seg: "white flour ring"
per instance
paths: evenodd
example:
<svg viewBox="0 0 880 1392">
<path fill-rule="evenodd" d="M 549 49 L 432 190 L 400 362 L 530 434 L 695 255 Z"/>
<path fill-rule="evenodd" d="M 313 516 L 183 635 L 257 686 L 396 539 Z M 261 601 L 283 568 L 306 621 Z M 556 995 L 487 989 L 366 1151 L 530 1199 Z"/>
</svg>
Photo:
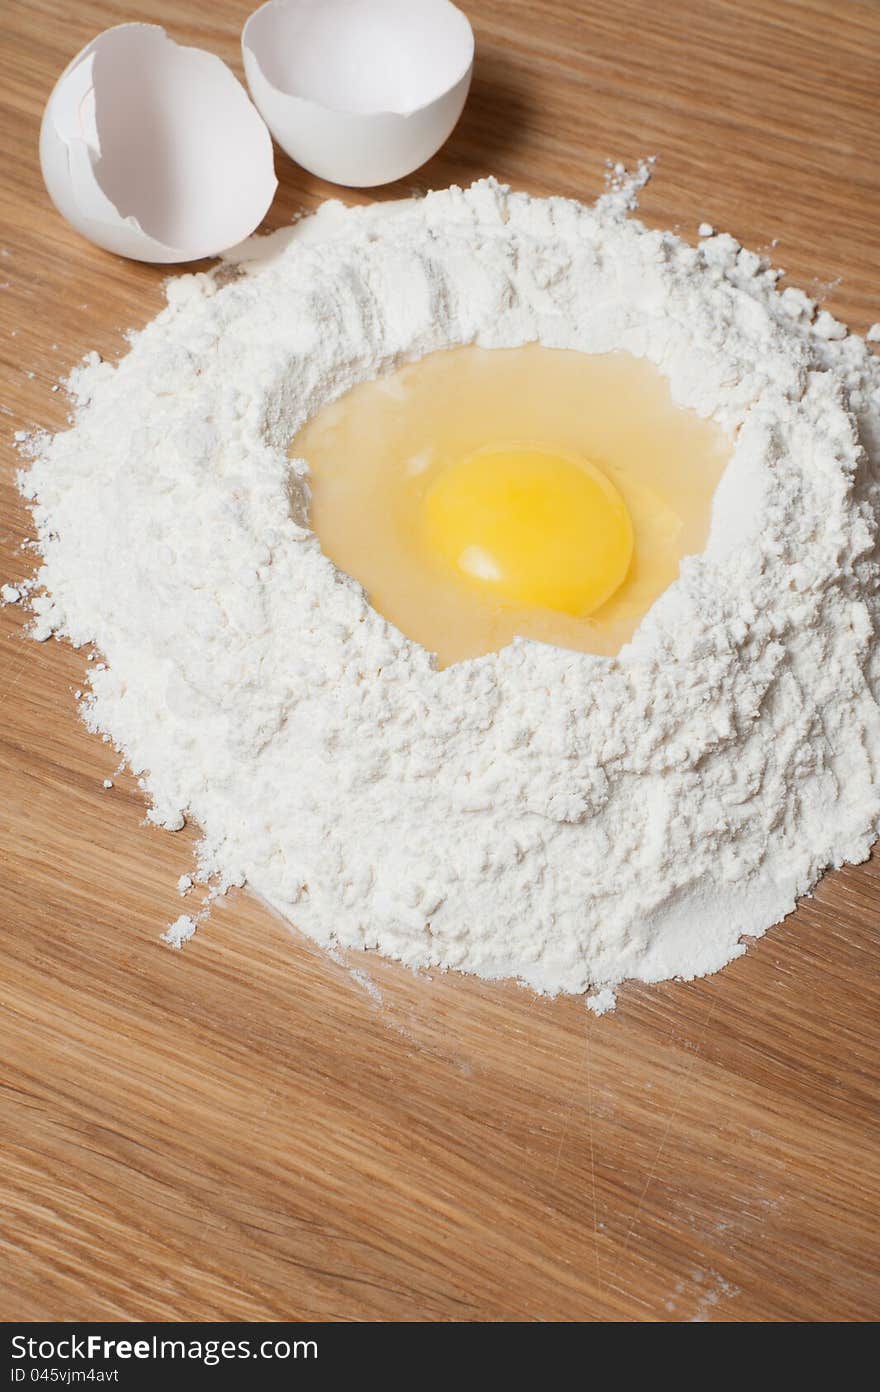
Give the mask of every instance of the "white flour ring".
<svg viewBox="0 0 880 1392">
<path fill-rule="evenodd" d="M 874 475 L 864 448 L 880 439 L 877 370 L 862 343 L 817 335 L 756 259 L 725 238 L 711 238 L 700 251 L 626 219 L 625 195 L 613 194 L 591 210 L 562 200 L 531 200 L 486 182 L 383 211 L 326 207 L 281 248 L 221 289 L 217 276 L 183 277 L 170 284 L 170 307 L 141 334 L 117 370 L 91 361 L 73 377 L 78 406 L 74 429 L 44 444 L 27 477 L 44 555 L 41 628 L 98 644 L 107 665 L 94 673 L 88 718 L 125 752 L 154 802 L 154 819 L 173 827 L 191 814 L 205 831 L 201 867 L 227 884 L 245 882 L 317 940 L 374 948 L 406 962 L 516 977 L 541 990 L 567 991 L 716 970 L 791 908 L 827 865 L 866 856 L 880 815 L 875 769 L 880 743 L 874 680 Z M 437 348 L 472 342 L 503 348 L 531 341 L 588 352 L 627 351 L 650 358 L 667 376 L 677 402 L 715 417 L 737 440 L 716 500 L 709 544 L 646 616 L 633 642 L 614 661 L 527 643 L 442 671 L 371 609 L 361 589 L 325 560 L 302 514 L 304 492 L 285 455 L 290 437 L 315 410 L 357 382 Z"/>
</svg>

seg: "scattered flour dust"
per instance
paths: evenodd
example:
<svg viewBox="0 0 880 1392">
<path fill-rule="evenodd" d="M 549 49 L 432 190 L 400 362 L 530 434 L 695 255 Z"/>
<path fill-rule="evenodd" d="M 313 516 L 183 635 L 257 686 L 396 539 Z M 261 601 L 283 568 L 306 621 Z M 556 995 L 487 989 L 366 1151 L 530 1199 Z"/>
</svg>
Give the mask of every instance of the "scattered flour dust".
<svg viewBox="0 0 880 1392">
<path fill-rule="evenodd" d="M 152 820 L 174 831 L 191 816 L 203 831 L 197 876 L 220 890 L 245 882 L 299 928 L 325 945 L 372 948 L 407 963 L 517 979 L 542 992 L 585 992 L 602 1012 L 622 979 L 690 978 L 719 969 L 791 910 L 825 868 L 867 857 L 880 817 L 876 544 L 880 439 L 880 367 L 865 344 L 778 276 L 761 258 L 707 226 L 697 249 L 632 217 L 642 172 L 616 181 L 594 207 L 516 194 L 490 180 L 399 204 L 350 209 L 333 202 L 283 235 L 246 244 L 235 265 L 172 280 L 166 309 L 138 336 L 117 368 L 90 355 L 72 375 L 73 428 L 33 442 L 21 486 L 32 502 L 42 560 L 32 604 L 37 638 L 58 634 L 96 649 L 84 719 L 124 754 L 150 799 Z M 431 656 L 374 613 L 359 585 L 333 568 L 308 525 L 307 465 L 287 459 L 288 442 L 313 412 L 357 383 L 448 345 L 514 346 L 534 341 L 553 347 L 646 356 L 667 375 L 675 401 L 717 420 L 735 444 L 715 500 L 708 544 L 648 613 L 631 643 L 613 660 L 519 640 L 501 652 L 436 671 Z M 182 914 L 165 936 L 176 947 L 192 935 L 196 920 Z"/>
</svg>

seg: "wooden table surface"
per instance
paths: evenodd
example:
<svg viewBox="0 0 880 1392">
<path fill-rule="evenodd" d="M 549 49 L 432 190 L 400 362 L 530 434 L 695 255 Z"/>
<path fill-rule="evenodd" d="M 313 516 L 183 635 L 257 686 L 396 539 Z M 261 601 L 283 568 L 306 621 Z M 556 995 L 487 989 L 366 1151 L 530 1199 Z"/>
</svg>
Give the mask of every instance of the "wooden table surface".
<svg viewBox="0 0 880 1392">
<path fill-rule="evenodd" d="M 82 684 L 86 654 L 24 639 L 21 605 L 0 611 L 2 945 L 0 1055 L 0 1316 L 8 1319 L 657 1320 L 864 1320 L 880 1314 L 880 1174 L 878 1170 L 878 945 L 880 878 L 876 862 L 827 877 L 812 900 L 713 980 L 622 989 L 616 1014 L 596 1020 L 578 999 L 552 1000 L 454 975 L 420 978 L 373 958 L 334 962 L 242 893 L 229 896 L 182 953 L 163 946 L 158 935 L 182 907 L 174 883 L 190 866 L 194 837 L 144 827 L 144 802 L 127 774 L 104 790 L 117 758 L 77 722 L 73 690 Z M 777 262 L 861 333 L 880 316 L 880 123 L 877 119 L 880 2 L 866 0 L 469 0 L 479 46 L 472 98 L 448 147 L 411 181 L 380 197 L 493 173 L 523 189 L 593 198 L 602 188 L 604 159 L 659 155 L 643 216 L 692 237 L 704 218 L 758 248 L 778 237 Z M 13 429 L 64 424 L 65 400 L 50 387 L 89 348 L 119 356 L 123 330 L 144 324 L 161 306 L 164 271 L 115 259 L 87 245 L 54 214 L 40 182 L 35 148 L 41 109 L 57 72 L 96 31 L 129 18 L 160 20 L 179 38 L 219 52 L 239 73 L 238 32 L 249 6 L 211 0 L 5 2 L 3 6 L 0 343 L 3 468 L 0 496 L 0 580 L 28 572 L 29 515 L 14 491 Z M 274 227 L 333 192 L 279 155 Z"/>
</svg>

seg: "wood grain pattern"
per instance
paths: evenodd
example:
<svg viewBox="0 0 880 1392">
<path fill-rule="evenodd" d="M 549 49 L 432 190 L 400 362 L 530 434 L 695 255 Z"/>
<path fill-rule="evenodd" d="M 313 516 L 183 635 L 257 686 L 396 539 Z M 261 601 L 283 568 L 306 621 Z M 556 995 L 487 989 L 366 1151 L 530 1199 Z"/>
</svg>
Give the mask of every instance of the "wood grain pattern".
<svg viewBox="0 0 880 1392">
<path fill-rule="evenodd" d="M 157 935 L 180 908 L 174 881 L 188 868 L 194 838 L 145 828 L 143 802 L 126 774 L 105 792 L 116 759 L 77 723 L 72 692 L 82 681 L 86 654 L 23 641 L 20 609 L 0 611 L 2 936 L 0 1051 L 0 1313 L 3 1317 L 630 1320 L 866 1320 L 880 1313 L 880 1179 L 877 1145 L 880 877 L 876 863 L 828 877 L 813 900 L 714 980 L 624 990 L 616 1016 L 594 1020 L 578 1000 L 551 1001 L 453 976 L 421 979 L 374 959 L 367 964 L 380 998 L 243 894 L 231 896 L 182 954 L 163 947 Z M 480 51 L 472 98 L 451 143 L 413 182 L 381 196 L 493 173 L 532 192 L 595 196 L 605 158 L 661 157 L 642 207 L 649 223 L 693 229 L 704 218 L 758 247 L 778 237 L 777 261 L 860 331 L 880 316 L 877 92 L 880 4 L 855 0 L 468 0 Z M 88 348 L 118 356 L 123 332 L 160 308 L 163 270 L 115 260 L 82 242 L 50 211 L 34 151 L 43 99 L 67 59 L 99 29 L 131 17 L 164 21 L 177 37 L 217 50 L 240 72 L 237 33 L 249 6 L 205 0 L 6 4 L 3 8 L 0 311 L 4 469 L 0 494 L 0 572 L 5 579 L 27 571 L 28 516 L 13 488 L 13 427 L 63 424 L 65 403 L 49 386 Z M 274 226 L 333 191 L 280 158 Z"/>
</svg>

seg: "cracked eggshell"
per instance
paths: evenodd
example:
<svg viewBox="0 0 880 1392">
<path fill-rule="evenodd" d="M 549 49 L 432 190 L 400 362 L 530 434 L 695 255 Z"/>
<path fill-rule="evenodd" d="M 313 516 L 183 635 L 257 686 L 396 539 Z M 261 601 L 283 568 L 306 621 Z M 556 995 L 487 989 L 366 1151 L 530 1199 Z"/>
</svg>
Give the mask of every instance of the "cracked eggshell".
<svg viewBox="0 0 880 1392">
<path fill-rule="evenodd" d="M 270 0 L 248 18 L 241 37 L 244 66 L 252 97 L 278 143 L 301 167 L 331 182 L 354 187 L 377 186 L 407 175 L 427 161 L 446 141 L 461 114 L 471 82 L 475 40 L 468 18 L 448 0 Z"/>
<path fill-rule="evenodd" d="M 181 262 L 219 254 L 251 234 L 266 214 L 277 188 L 270 135 L 241 84 L 219 58 L 202 50 L 176 44 L 159 25 L 124 24 L 101 33 L 74 58 L 57 82 L 45 108 L 40 135 L 40 158 L 45 185 L 58 211 L 87 239 L 108 250 L 136 260 L 165 263 Z"/>
</svg>

